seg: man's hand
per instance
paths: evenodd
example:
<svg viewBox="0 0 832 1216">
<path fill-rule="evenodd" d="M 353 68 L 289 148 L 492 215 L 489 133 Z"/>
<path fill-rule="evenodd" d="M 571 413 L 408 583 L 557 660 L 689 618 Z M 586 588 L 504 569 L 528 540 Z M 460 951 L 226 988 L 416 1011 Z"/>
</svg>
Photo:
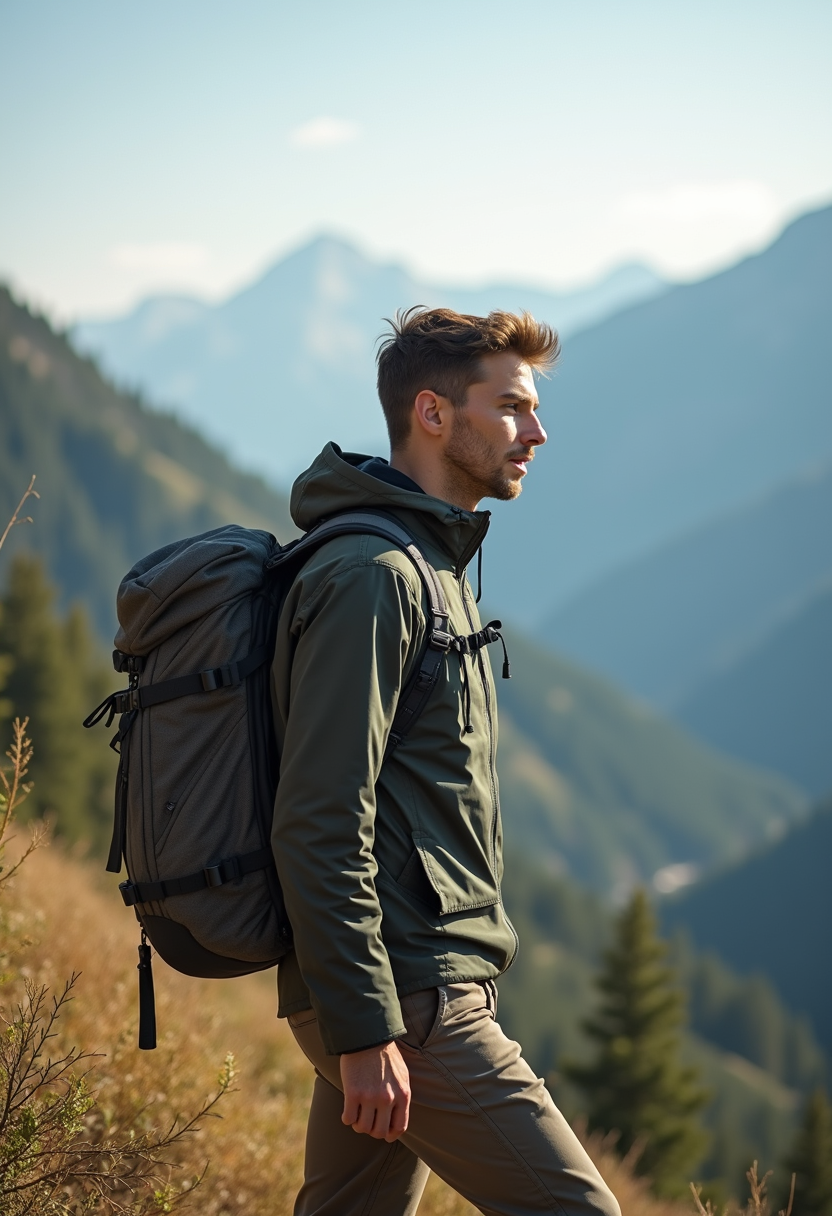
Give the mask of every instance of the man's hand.
<svg viewBox="0 0 832 1216">
<path fill-rule="evenodd" d="M 396 1043 L 392 1042 L 358 1052 L 340 1055 L 340 1068 L 345 1098 L 342 1122 L 353 1127 L 354 1131 L 391 1142 L 397 1139 L 407 1129 L 409 1117 L 410 1089 L 408 1069 Z"/>
</svg>

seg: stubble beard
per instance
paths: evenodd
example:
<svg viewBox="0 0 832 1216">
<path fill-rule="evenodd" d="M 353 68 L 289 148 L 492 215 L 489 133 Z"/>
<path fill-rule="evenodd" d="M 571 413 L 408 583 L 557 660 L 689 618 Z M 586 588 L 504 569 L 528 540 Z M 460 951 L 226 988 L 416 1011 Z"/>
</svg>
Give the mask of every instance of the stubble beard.
<svg viewBox="0 0 832 1216">
<path fill-rule="evenodd" d="M 446 468 L 447 483 L 450 491 L 449 500 L 461 497 L 475 501 L 487 498 L 508 501 L 518 497 L 522 490 L 521 479 L 509 476 L 503 468 L 507 454 L 497 449 L 473 428 L 466 417 L 462 408 L 457 408 L 454 414 L 452 430 L 443 456 Z"/>
</svg>

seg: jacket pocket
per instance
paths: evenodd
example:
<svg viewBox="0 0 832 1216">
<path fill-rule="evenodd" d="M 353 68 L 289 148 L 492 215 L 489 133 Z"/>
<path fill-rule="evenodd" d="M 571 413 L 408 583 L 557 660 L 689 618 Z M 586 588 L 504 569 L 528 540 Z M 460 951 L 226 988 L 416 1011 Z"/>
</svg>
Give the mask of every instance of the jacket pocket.
<svg viewBox="0 0 832 1216">
<path fill-rule="evenodd" d="M 427 879 L 438 900 L 441 915 L 492 906 L 499 902 L 499 895 L 493 875 L 489 872 L 484 876 L 469 869 L 433 839 L 421 831 L 413 831 L 412 837 Z"/>
</svg>

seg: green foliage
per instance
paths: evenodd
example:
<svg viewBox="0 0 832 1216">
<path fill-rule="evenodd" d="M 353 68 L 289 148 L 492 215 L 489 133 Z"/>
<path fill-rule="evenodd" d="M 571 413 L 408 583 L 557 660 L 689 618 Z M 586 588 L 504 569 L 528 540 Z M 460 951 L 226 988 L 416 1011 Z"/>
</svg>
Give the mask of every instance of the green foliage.
<svg viewBox="0 0 832 1216">
<path fill-rule="evenodd" d="M 807 1020 L 789 1012 L 764 974 L 739 975 L 713 952 L 694 952 L 687 937 L 681 935 L 672 942 L 671 961 L 688 996 L 690 1024 L 701 1036 L 725 1050 L 743 1056 L 786 1085 L 805 1091 L 825 1078 L 827 1062 Z"/>
<path fill-rule="evenodd" d="M 78 598 L 86 604 L 100 637 L 111 638 L 115 627 L 115 591 L 119 581 L 137 558 L 175 539 L 232 522 L 266 528 L 286 538 L 293 533 L 285 498 L 258 478 L 234 469 L 220 451 L 171 417 L 145 408 L 135 395 L 119 391 L 104 380 L 90 360 L 79 358 L 67 341 L 43 320 L 16 303 L 5 288 L 0 291 L 0 529 L 11 515 L 23 489 L 18 483 L 36 470 L 42 498 L 35 512 L 35 529 L 16 529 L 7 544 L 12 553 L 29 544 L 41 557 L 64 605 Z"/>
<path fill-rule="evenodd" d="M 708 878 L 662 903 L 661 912 L 664 933 L 683 927 L 698 950 L 713 949 L 736 971 L 762 973 L 769 977 L 787 1006 L 807 1016 L 818 1040 L 828 1053 L 832 1051 L 832 971 L 825 961 L 832 957 L 832 884 L 829 880 L 829 858 L 832 853 L 832 799 L 826 799 L 804 820 L 779 839 L 743 861 Z"/>
<path fill-rule="evenodd" d="M 0 602 L 0 654 L 5 672 L 4 713 L 0 718 L 0 731 L 8 736 L 12 714 L 29 719 L 30 733 L 40 741 L 28 776 L 34 787 L 26 808 L 31 816 L 51 816 L 57 831 L 71 840 L 85 839 L 100 847 L 103 843 L 111 810 L 115 761 L 100 739 L 93 739 L 81 726 L 84 717 L 106 694 L 113 682 L 92 639 L 83 610 L 75 605 L 62 617 L 55 612 L 55 597 L 38 559 L 20 553 L 12 562 L 5 594 Z"/>
<path fill-rule="evenodd" d="M 666 964 L 667 948 L 657 939 L 652 911 L 643 891 L 637 891 L 617 920 L 613 943 L 604 953 L 604 963 L 596 982 L 602 998 L 597 1013 L 584 1022 L 584 1031 L 597 1047 L 595 1057 L 590 1063 L 568 1063 L 563 1071 L 586 1093 L 590 1130 L 618 1133 L 618 1148 L 625 1153 L 641 1145 L 637 1169 L 651 1178 L 659 1193 L 682 1193 L 693 1168 L 703 1153 L 708 1139 L 695 1119 L 708 1097 L 698 1083 L 696 1069 L 680 1063 L 680 1032 L 683 1021 L 683 1000 L 672 970 Z"/>
<path fill-rule="evenodd" d="M 796 1183 L 793 1216 L 832 1216 L 832 1108 L 825 1093 L 821 1088 L 817 1088 L 810 1097 L 806 1105 L 801 1126 L 786 1164 L 788 1172 L 796 1174 Z"/>
</svg>

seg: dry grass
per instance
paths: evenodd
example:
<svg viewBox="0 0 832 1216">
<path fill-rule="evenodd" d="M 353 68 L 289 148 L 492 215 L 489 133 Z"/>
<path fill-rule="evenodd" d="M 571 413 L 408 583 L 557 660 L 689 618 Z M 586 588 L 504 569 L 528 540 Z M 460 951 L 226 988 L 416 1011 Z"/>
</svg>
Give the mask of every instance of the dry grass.
<svg viewBox="0 0 832 1216">
<path fill-rule="evenodd" d="M 100 1114 L 112 1132 L 139 1117 L 163 1128 L 176 1113 L 186 1114 L 198 1108 L 216 1089 L 216 1078 L 228 1052 L 233 1054 L 238 1074 L 233 1091 L 223 1098 L 219 1117 L 196 1132 L 182 1164 L 184 1177 L 198 1173 L 207 1160 L 210 1164 L 195 1205 L 206 1216 L 288 1216 L 300 1181 L 306 1116 L 313 1075 L 286 1026 L 275 1018 L 276 994 L 273 974 L 228 981 L 201 981 L 180 976 L 154 957 L 159 1037 L 155 1052 L 139 1052 L 136 1046 L 138 927 L 114 890 L 91 866 L 67 857 L 55 846 L 40 851 L 26 862 L 6 900 L 10 929 L 30 940 L 14 960 L 19 975 L 54 989 L 75 970 L 81 972 L 74 998 L 61 1019 L 61 1040 L 101 1054 L 91 1079 Z M 474 1211 L 433 1177 L 420 1209 L 421 1216 L 467 1216 Z"/>
<path fill-rule="evenodd" d="M 25 863 L 6 902 L 11 930 L 30 939 L 15 961 L 20 974 L 54 989 L 75 970 L 81 972 L 75 996 L 62 1019 L 62 1040 L 101 1054 L 91 1081 L 98 1096 L 98 1114 L 111 1132 L 135 1119 L 163 1128 L 174 1114 L 195 1111 L 215 1089 L 218 1071 L 230 1051 L 239 1070 L 234 1091 L 222 1099 L 221 1116 L 196 1132 L 181 1164 L 184 1179 L 210 1163 L 195 1206 L 207 1216 L 288 1216 L 301 1176 L 304 1129 L 312 1076 L 285 1023 L 276 1020 L 273 974 L 228 981 L 203 981 L 182 977 L 154 959 L 160 1046 L 152 1053 L 136 1049 L 137 926 L 112 885 L 97 869 L 67 856 L 55 846 L 40 850 Z M 606 1142 L 590 1141 L 591 1153 L 619 1199 L 624 1216 L 690 1216 L 692 1204 L 657 1200 Z M 474 1210 L 433 1176 L 420 1207 L 420 1216 L 471 1216 Z"/>
</svg>

